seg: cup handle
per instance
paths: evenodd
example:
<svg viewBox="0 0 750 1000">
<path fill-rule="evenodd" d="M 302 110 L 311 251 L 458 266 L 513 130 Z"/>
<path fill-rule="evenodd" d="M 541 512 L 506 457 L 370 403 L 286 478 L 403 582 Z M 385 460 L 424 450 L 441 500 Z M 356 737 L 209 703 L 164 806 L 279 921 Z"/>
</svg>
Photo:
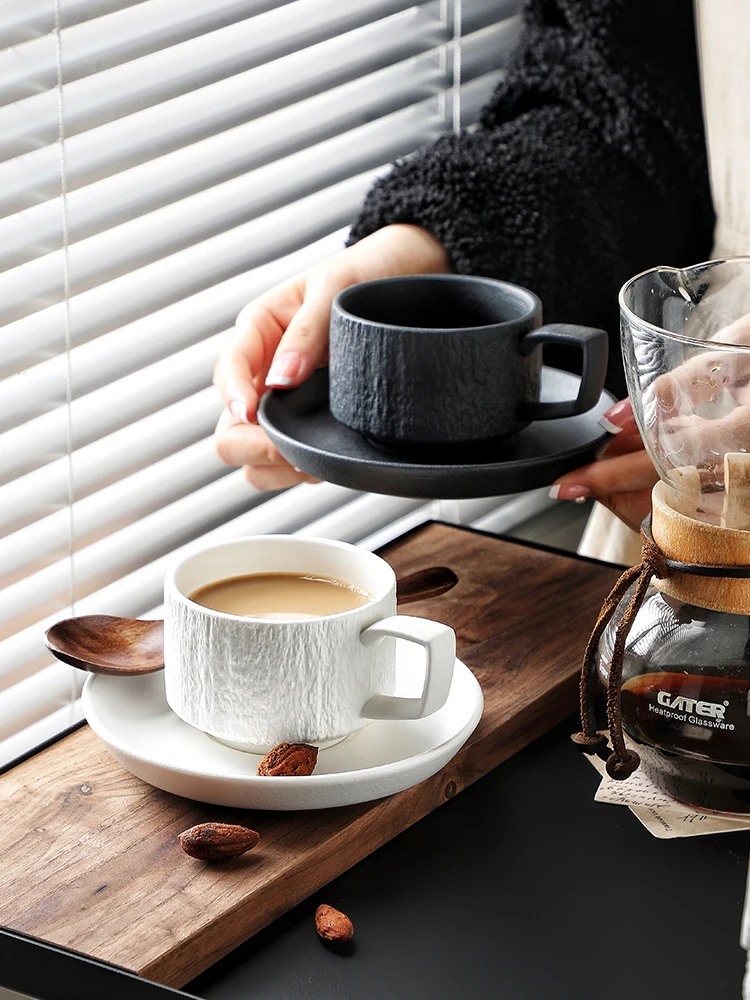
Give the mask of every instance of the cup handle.
<svg viewBox="0 0 750 1000">
<path fill-rule="evenodd" d="M 577 399 L 568 401 L 542 402 L 527 403 L 522 406 L 520 415 L 522 419 L 530 421 L 568 417 L 586 412 L 594 407 L 600 398 L 604 385 L 608 361 L 609 341 L 605 331 L 572 324 L 552 323 L 534 330 L 524 336 L 520 344 L 521 354 L 526 356 L 539 346 L 548 343 L 565 344 L 579 347 L 583 354 L 581 381 Z"/>
<path fill-rule="evenodd" d="M 398 615 L 386 618 L 363 630 L 359 638 L 365 646 L 372 645 L 387 636 L 408 640 L 423 646 L 426 652 L 426 670 L 423 692 L 420 698 L 408 698 L 378 694 L 369 698 L 361 712 L 362 718 L 385 720 L 414 720 L 431 715 L 444 705 L 448 697 L 453 675 L 455 660 L 455 633 L 449 626 L 427 619 L 411 616 Z"/>
</svg>

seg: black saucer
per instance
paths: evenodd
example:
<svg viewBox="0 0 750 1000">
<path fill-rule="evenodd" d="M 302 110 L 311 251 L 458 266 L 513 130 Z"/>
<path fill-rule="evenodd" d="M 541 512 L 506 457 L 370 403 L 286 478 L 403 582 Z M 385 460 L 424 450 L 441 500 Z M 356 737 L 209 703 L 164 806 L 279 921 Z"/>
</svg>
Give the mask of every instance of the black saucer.
<svg viewBox="0 0 750 1000">
<path fill-rule="evenodd" d="M 404 497 L 454 499 L 499 495 L 546 487 L 562 474 L 594 460 L 597 450 L 609 437 L 597 420 L 616 400 L 604 390 L 596 407 L 585 414 L 556 420 L 536 421 L 514 436 L 476 450 L 419 456 L 388 451 L 336 421 L 330 414 L 328 399 L 328 369 L 319 369 L 298 389 L 271 391 L 263 397 L 258 414 L 259 422 L 285 459 L 312 476 L 353 489 Z M 573 399 L 578 392 L 579 376 L 547 367 L 542 369 L 542 401 Z"/>
</svg>

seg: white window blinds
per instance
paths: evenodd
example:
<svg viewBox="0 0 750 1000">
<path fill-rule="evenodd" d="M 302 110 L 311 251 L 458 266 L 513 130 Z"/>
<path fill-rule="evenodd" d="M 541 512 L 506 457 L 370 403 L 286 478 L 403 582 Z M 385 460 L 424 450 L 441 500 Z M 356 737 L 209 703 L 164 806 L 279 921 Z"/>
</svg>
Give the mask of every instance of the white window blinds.
<svg viewBox="0 0 750 1000">
<path fill-rule="evenodd" d="M 329 484 L 302 486 L 278 495 L 258 494 L 214 456 L 211 437 L 221 404 L 210 384 L 215 357 L 240 308 L 253 297 L 339 247 L 369 185 L 391 163 L 461 122 L 469 125 L 498 80 L 519 32 L 518 0 L 356 0 L 53 0 L 0 2 L 0 764 L 75 720 L 81 675 L 49 658 L 42 641 L 44 628 L 67 613 L 157 615 L 165 564 L 180 548 L 232 533 L 302 530 L 377 545 L 433 512 L 424 502 L 358 494 Z M 455 506 L 464 520 L 480 518 L 498 505 L 491 499 Z"/>
</svg>

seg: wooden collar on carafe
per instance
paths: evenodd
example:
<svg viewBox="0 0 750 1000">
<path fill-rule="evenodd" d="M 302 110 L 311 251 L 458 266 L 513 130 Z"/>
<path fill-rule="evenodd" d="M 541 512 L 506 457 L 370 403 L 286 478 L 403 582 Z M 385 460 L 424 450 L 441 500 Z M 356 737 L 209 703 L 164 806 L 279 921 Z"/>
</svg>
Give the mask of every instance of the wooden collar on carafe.
<svg viewBox="0 0 750 1000">
<path fill-rule="evenodd" d="M 709 524 L 700 520 L 701 491 L 682 488 L 678 492 L 662 481 L 653 488 L 651 530 L 654 541 L 666 559 L 694 565 L 750 566 L 750 455 L 738 453 L 725 455 L 725 490 L 720 525 Z M 672 571 L 666 579 L 653 578 L 653 584 L 666 595 L 703 608 L 729 613 L 750 615 L 750 579 L 707 576 Z"/>
</svg>

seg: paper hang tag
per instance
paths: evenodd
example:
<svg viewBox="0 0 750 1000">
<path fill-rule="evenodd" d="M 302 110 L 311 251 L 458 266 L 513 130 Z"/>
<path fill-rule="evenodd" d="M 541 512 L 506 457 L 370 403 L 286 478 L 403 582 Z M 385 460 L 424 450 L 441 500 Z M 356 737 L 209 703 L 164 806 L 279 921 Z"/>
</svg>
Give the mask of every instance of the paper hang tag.
<svg viewBox="0 0 750 1000">
<path fill-rule="evenodd" d="M 652 835 L 660 839 L 668 839 L 738 831 L 750 829 L 750 816 L 730 815 L 703 810 L 699 810 L 679 802 L 658 788 L 641 768 L 625 781 L 612 780 L 606 772 L 605 762 L 594 755 L 587 758 L 603 779 L 594 796 L 596 802 L 627 806 Z M 634 748 L 643 757 L 648 748 L 626 741 L 627 745 Z"/>
</svg>

